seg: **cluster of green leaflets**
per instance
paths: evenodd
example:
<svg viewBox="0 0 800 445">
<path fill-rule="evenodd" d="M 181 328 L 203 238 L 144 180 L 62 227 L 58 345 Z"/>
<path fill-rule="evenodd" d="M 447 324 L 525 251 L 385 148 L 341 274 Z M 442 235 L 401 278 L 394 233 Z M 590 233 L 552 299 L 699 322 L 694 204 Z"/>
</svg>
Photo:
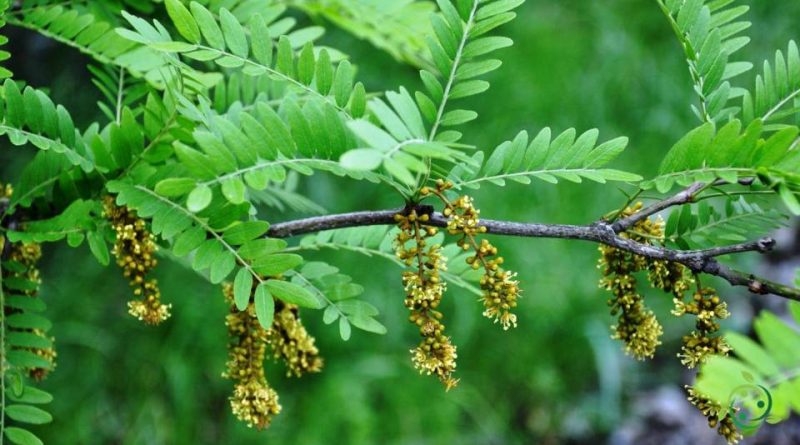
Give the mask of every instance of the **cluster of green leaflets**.
<svg viewBox="0 0 800 445">
<path fill-rule="evenodd" d="M 384 240 L 392 236 L 367 228 L 315 235 L 295 245 L 269 237 L 270 221 L 280 219 L 283 208 L 320 209 L 318 205 L 288 185 L 319 172 L 372 183 L 413 201 L 422 187 L 437 179 L 451 180 L 456 187 L 503 186 L 508 182 L 531 184 L 531 179 L 630 183 L 641 192 L 662 194 L 697 181 L 724 184 L 729 209 L 697 205 L 669 218 L 666 239 L 680 246 L 706 247 L 772 229 L 786 211 L 800 213 L 796 114 L 800 83 L 800 57 L 793 43 L 762 70 L 751 93 L 731 83 L 751 65 L 730 60 L 748 40 L 741 35 L 750 25 L 738 19 L 747 9 L 729 0 L 665 0 L 659 2 L 684 50 L 700 103 L 694 108 L 703 125 L 687 133 L 665 157 L 658 178 L 648 178 L 607 167 L 627 146 L 623 136 L 598 144 L 598 130 L 553 132 L 547 127 L 532 137 L 525 131 L 485 153 L 464 140 L 459 126 L 475 122 L 477 113 L 460 105 L 461 100 L 486 93 L 491 85 L 483 77 L 502 66 L 494 54 L 513 43 L 495 31 L 514 18 L 522 0 L 437 0 L 435 9 L 431 2 L 398 2 L 394 27 L 412 21 L 418 32 L 383 40 L 373 32 L 377 17 L 333 12 L 308 5 L 300 9 L 320 14 L 400 58 L 418 64 L 423 88 L 368 93 L 358 80 L 355 63 L 343 52 L 317 43 L 324 29 L 317 26 L 301 28 L 280 1 L 169 1 L 133 14 L 116 2 L 38 3 L 9 10 L 3 19 L 82 51 L 93 60 L 92 78 L 104 97 L 101 120 L 79 129 L 66 108 L 54 103 L 47 91 L 26 86 L 23 79 L 6 79 L 0 91 L 0 134 L 16 146 L 33 146 L 39 151 L 19 175 L 15 194 L 0 215 L 2 224 L 24 211 L 30 222 L 2 235 L 17 241 L 54 242 L 64 240 L 73 247 L 86 243 L 101 263 L 107 264 L 113 235 L 99 207 L 103 195 L 109 194 L 147 220 L 162 250 L 215 282 L 233 280 L 237 309 L 247 308 L 252 289 L 259 322 L 266 328 L 274 317 L 274 299 L 321 311 L 325 323 L 338 322 L 340 337 L 349 339 L 352 327 L 375 333 L 385 332 L 374 306 L 358 298 L 364 290 L 336 267 L 319 262 L 305 263 L 299 251 L 315 248 L 340 248 L 387 257 Z M 470 272 L 453 268 L 442 276 L 452 283 L 474 289 Z M 765 205 L 750 204 L 748 194 L 764 195 Z M 431 19 L 420 26 L 421 10 Z M 742 107 L 731 105 L 741 97 Z M 173 302 L 177 314 L 182 302 Z"/>
</svg>

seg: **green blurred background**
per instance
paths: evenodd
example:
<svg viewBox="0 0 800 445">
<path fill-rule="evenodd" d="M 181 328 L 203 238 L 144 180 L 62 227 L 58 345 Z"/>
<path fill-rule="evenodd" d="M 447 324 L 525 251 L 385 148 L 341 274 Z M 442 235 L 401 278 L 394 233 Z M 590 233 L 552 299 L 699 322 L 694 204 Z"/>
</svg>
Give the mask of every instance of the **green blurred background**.
<svg viewBox="0 0 800 445">
<path fill-rule="evenodd" d="M 232 386 L 220 377 L 226 358 L 225 307 L 219 290 L 182 266 L 164 262 L 157 272 L 166 301 L 173 303 L 174 317 L 156 329 L 143 326 L 125 313 L 129 290 L 116 268 L 101 269 L 84 246 L 77 250 L 47 246 L 42 296 L 48 304 L 58 348 L 58 368 L 42 386 L 56 395 L 52 408 L 56 423 L 36 430 L 50 444 L 494 444 L 619 443 L 619 430 L 642 414 L 637 404 L 659 387 L 674 391 L 689 381 L 675 357 L 687 320 L 668 320 L 669 298 L 654 292 L 649 300 L 666 323 L 664 344 L 656 360 L 644 364 L 628 359 L 609 337 L 606 297 L 597 287 L 596 246 L 567 240 L 495 239 L 510 268 L 518 270 L 525 293 L 519 309 L 519 328 L 505 332 L 484 318 L 474 296 L 452 286 L 443 305 L 459 356 L 460 387 L 446 394 L 435 379 L 418 376 L 410 364 L 409 352 L 418 334 L 407 324 L 398 267 L 384 260 L 335 251 L 309 255 L 333 263 L 366 287 L 365 298 L 380 309 L 389 333 L 383 337 L 356 331 L 349 342 L 341 342 L 335 326 L 323 325 L 320 313 L 307 313 L 304 320 L 326 358 L 325 372 L 301 379 L 285 378 L 282 367 L 268 362 L 268 379 L 280 394 L 283 411 L 264 433 L 248 429 L 231 416 L 226 398 Z M 525 128 L 532 133 L 547 125 L 555 130 L 600 128 L 603 140 L 625 134 L 632 142 L 617 167 L 651 175 L 674 140 L 694 125 L 691 84 L 678 44 L 654 2 L 635 0 L 528 0 L 505 30 L 516 44 L 501 54 L 505 65 L 491 76 L 492 89 L 470 104 L 481 116 L 465 130 L 466 140 L 488 150 Z M 588 223 L 625 202 L 615 186 L 562 184 L 555 186 L 535 181 L 531 186 L 509 185 L 504 191 L 489 187 L 474 196 L 485 217 L 523 221 Z M 52 97 L 72 109 L 82 125 L 100 116 L 94 104 L 100 96 L 90 83 L 83 56 L 69 48 L 20 30 L 11 30 L 14 74 L 52 92 Z M 751 5 L 752 43 L 744 52 L 745 59 L 759 62 L 797 36 L 800 1 L 743 1 Z M 350 53 L 369 91 L 420 86 L 416 72 L 343 32 L 331 29 L 322 41 Z M 376 187 L 318 175 L 304 182 L 301 189 L 331 212 L 398 206 L 397 198 Z M 728 327 L 747 331 L 751 308 L 745 293 L 722 286 L 735 314 Z M 0 151 L 0 178 L 11 181 L 29 151 Z M 277 214 L 266 218 L 277 221 L 298 215 Z M 687 409 L 686 414 L 703 423 L 701 415 Z"/>
</svg>

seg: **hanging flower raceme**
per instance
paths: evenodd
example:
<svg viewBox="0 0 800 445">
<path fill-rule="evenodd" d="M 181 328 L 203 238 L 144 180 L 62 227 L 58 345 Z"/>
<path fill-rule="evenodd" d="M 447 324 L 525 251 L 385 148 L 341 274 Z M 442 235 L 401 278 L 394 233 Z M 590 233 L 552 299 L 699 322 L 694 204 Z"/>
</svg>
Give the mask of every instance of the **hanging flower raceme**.
<svg viewBox="0 0 800 445">
<path fill-rule="evenodd" d="M 713 429 L 717 429 L 718 434 L 726 439 L 729 444 L 737 444 L 743 437 L 736 426 L 733 418 L 731 414 L 727 412 L 720 420 L 720 414 L 723 408 L 720 404 L 709 399 L 696 392 L 692 387 L 686 386 L 689 402 L 697 408 L 703 415 L 707 417 L 709 427 Z"/>
<path fill-rule="evenodd" d="M 600 280 L 600 287 L 610 291 L 612 296 L 608 301 L 613 316 L 618 316 L 618 323 L 612 326 L 612 338 L 620 340 L 624 343 L 626 353 L 640 360 L 653 357 L 657 348 L 661 343 L 660 339 L 663 330 L 655 315 L 644 303 L 644 297 L 637 291 L 637 280 L 634 274 L 648 268 L 652 277 L 667 277 L 669 272 L 665 263 L 653 264 L 643 257 L 606 245 L 600 245 L 601 256 L 598 265 L 604 277 Z M 663 240 L 663 223 L 660 219 L 656 220 L 645 218 L 620 235 L 641 243 L 649 243 L 653 240 Z M 641 209 L 641 202 L 633 206 L 625 209 L 620 213 L 620 217 L 629 217 Z"/>
<path fill-rule="evenodd" d="M 234 305 L 233 286 L 227 283 L 222 287 L 226 302 L 231 306 L 230 313 L 225 317 L 229 336 L 228 359 L 223 377 L 233 380 L 235 384 L 232 396 L 229 398 L 233 414 L 249 426 L 263 429 L 269 426 L 273 416 L 279 414 L 281 410 L 277 394 L 269 385 L 265 376 L 263 363 L 266 353 L 268 333 L 260 324 L 257 318 L 255 308 L 252 301 L 244 311 L 238 311 Z"/>
<path fill-rule="evenodd" d="M 661 344 L 660 337 L 663 331 L 653 312 L 645 306 L 643 296 L 637 292 L 637 281 L 634 275 L 640 268 L 638 260 L 628 253 L 609 246 L 600 245 L 601 257 L 599 264 L 604 276 L 600 283 L 601 287 L 611 292 L 612 296 L 608 301 L 613 316 L 618 316 L 618 323 L 612 326 L 612 338 L 620 340 L 624 343 L 626 353 L 640 360 L 653 357 L 657 348 Z"/>
<path fill-rule="evenodd" d="M 296 305 L 285 303 L 280 300 L 275 301 L 275 313 L 273 323 L 266 336 L 266 341 L 272 349 L 274 358 L 283 360 L 287 367 L 287 377 L 292 375 L 299 377 L 307 373 L 313 373 L 320 372 L 323 366 L 323 361 L 316 346 L 314 337 L 308 334 L 299 316 L 299 309 Z"/>
<path fill-rule="evenodd" d="M 727 304 L 721 300 L 713 288 L 703 288 L 693 294 L 691 301 L 685 303 L 682 299 L 674 298 L 675 306 L 672 312 L 677 316 L 688 314 L 696 316 L 695 330 L 688 335 L 683 337 L 683 344 L 682 351 L 679 355 L 682 363 L 691 369 L 705 362 L 708 357 L 712 355 L 727 356 L 731 349 L 722 336 L 713 335 L 720 329 L 719 321 L 728 318 L 730 314 L 727 309 Z"/>
<path fill-rule="evenodd" d="M 712 288 L 702 288 L 693 294 L 691 300 L 687 302 L 682 298 L 674 298 L 675 307 L 672 312 L 676 316 L 692 315 L 696 316 L 695 330 L 684 337 L 681 351 L 678 355 L 685 366 L 691 369 L 705 362 L 711 355 L 726 356 L 730 353 L 731 349 L 723 337 L 716 335 L 720 328 L 719 321 L 729 317 L 727 306 Z M 720 420 L 721 406 L 697 393 L 693 388 L 687 386 L 688 400 L 695 406 L 708 418 L 709 426 L 713 428 L 731 444 L 737 443 L 742 437 L 733 421 L 732 414 L 728 413 Z"/>
<path fill-rule="evenodd" d="M 445 196 L 445 192 L 454 186 L 449 181 L 437 180 L 435 189 L 424 187 L 421 191 L 422 196 L 433 195 L 437 196 L 444 204 L 443 215 L 448 218 L 447 232 L 451 235 L 461 236 L 456 244 L 466 251 L 473 250 L 474 255 L 467 258 L 467 263 L 475 270 L 483 268 L 484 273 L 480 280 L 482 295 L 481 299 L 485 309 L 483 315 L 501 324 L 505 330 L 517 326 L 517 316 L 511 312 L 517 305 L 517 301 L 520 296 L 520 291 L 516 277 L 516 273 L 505 270 L 501 267 L 504 261 L 503 257 L 498 255 L 498 249 L 485 239 L 477 241 L 477 235 L 487 232 L 486 227 L 481 225 L 479 217 L 480 211 L 476 209 L 470 196 L 461 196 L 452 201 Z"/>
<path fill-rule="evenodd" d="M 117 206 L 112 196 L 106 196 L 104 200 L 104 212 L 116 234 L 116 240 L 112 252 L 116 258 L 118 264 L 123 270 L 123 275 L 127 278 L 136 298 L 128 302 L 129 314 L 150 325 L 157 325 L 169 318 L 171 305 L 162 304 L 157 280 L 148 276 L 158 263 L 155 254 L 157 248 L 153 236 L 146 227 L 145 221 L 137 217 L 136 212 L 124 206 Z"/>
<path fill-rule="evenodd" d="M 423 373 L 436 375 L 448 390 L 456 386 L 459 381 L 453 377 L 456 367 L 456 348 L 449 337 L 444 334 L 445 326 L 442 322 L 443 315 L 438 309 L 447 286 L 440 276 L 440 272 L 446 270 L 446 258 L 441 255 L 441 246 L 437 244 L 428 244 L 429 239 L 437 234 L 438 230 L 433 227 L 422 227 L 430 219 L 428 214 L 419 215 L 413 209 L 406 215 L 399 214 L 394 216 L 400 230 L 395 241 L 395 248 L 398 258 L 414 270 L 404 272 L 402 278 L 406 295 L 404 303 L 410 312 L 409 321 L 417 326 L 423 339 L 415 349 L 411 350 L 414 367 Z"/>
</svg>

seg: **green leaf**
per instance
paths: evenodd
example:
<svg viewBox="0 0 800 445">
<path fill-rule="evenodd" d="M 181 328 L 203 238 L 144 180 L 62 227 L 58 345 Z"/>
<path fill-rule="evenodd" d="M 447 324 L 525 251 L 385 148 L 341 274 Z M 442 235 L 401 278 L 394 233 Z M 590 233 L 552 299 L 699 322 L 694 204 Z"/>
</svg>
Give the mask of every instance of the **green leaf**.
<svg viewBox="0 0 800 445">
<path fill-rule="evenodd" d="M 179 33 L 191 43 L 199 43 L 201 38 L 200 31 L 194 19 L 189 11 L 180 0 L 165 0 L 166 8 L 169 15 Z"/>
<path fill-rule="evenodd" d="M 457 110 L 452 110 L 445 113 L 442 118 L 441 123 L 442 126 L 451 126 L 460 125 L 471 121 L 477 118 L 478 114 L 471 110 L 455 109 Z"/>
<path fill-rule="evenodd" d="M 662 162 L 659 172 L 661 174 L 678 171 L 687 170 L 696 167 L 702 159 L 698 159 L 698 155 L 702 156 L 707 146 L 709 146 L 714 135 L 714 125 L 711 123 L 707 123 L 691 131 L 674 145 L 667 154 Z"/>
<path fill-rule="evenodd" d="M 175 241 L 172 247 L 173 252 L 176 256 L 181 257 L 186 255 L 199 247 L 206 239 L 207 233 L 202 227 L 194 227 L 180 234 Z"/>
<path fill-rule="evenodd" d="M 52 323 L 46 318 L 32 313 L 23 312 L 21 313 L 16 313 L 6 316 L 6 323 L 11 327 L 21 329 L 38 329 L 43 331 L 47 331 L 52 327 Z"/>
<path fill-rule="evenodd" d="M 750 338 L 734 332 L 730 332 L 725 335 L 725 339 L 735 351 L 737 356 L 741 358 L 756 370 L 765 375 L 778 375 L 781 371 L 779 366 L 768 352 Z"/>
<path fill-rule="evenodd" d="M 39 438 L 29 431 L 16 427 L 6 427 L 4 432 L 6 437 L 13 443 L 19 445 L 43 445 L 43 442 Z"/>
<path fill-rule="evenodd" d="M 51 415 L 47 412 L 39 408 L 28 405 L 23 405 L 13 404 L 5 407 L 5 414 L 13 420 L 24 423 L 33 424 L 44 424 L 49 423 L 53 420 Z"/>
<path fill-rule="evenodd" d="M 27 295 L 7 295 L 5 299 L 6 305 L 12 308 L 21 309 L 24 311 L 41 312 L 47 308 L 45 304 L 40 298 L 32 298 Z"/>
<path fill-rule="evenodd" d="M 359 315 L 348 316 L 348 320 L 349 320 L 351 324 L 362 330 L 382 335 L 386 334 L 387 330 L 382 324 L 373 318 L 369 316 L 358 314 Z"/>
<path fill-rule="evenodd" d="M 252 267 L 257 273 L 267 276 L 276 276 L 294 268 L 302 264 L 303 260 L 301 256 L 294 254 L 274 254 L 260 259 L 253 262 Z"/>
<path fill-rule="evenodd" d="M 155 187 L 155 192 L 165 197 L 177 197 L 182 196 L 192 191 L 197 185 L 195 180 L 190 178 L 168 178 L 157 183 Z"/>
<path fill-rule="evenodd" d="M 795 323 L 800 324 L 800 302 L 793 301 L 789 301 L 789 309 L 795 321 Z"/>
<path fill-rule="evenodd" d="M 490 85 L 488 82 L 481 80 L 471 80 L 456 84 L 451 91 L 450 95 L 450 99 L 455 99 L 467 97 L 482 93 L 489 89 Z"/>
<path fill-rule="evenodd" d="M 340 314 L 335 305 L 329 305 L 325 310 L 323 314 L 323 322 L 326 324 L 330 324 L 334 322 L 339 318 Z"/>
<path fill-rule="evenodd" d="M 292 78 L 295 78 L 294 59 L 294 54 L 289 39 L 285 36 L 280 36 L 278 44 L 276 69 L 280 72 Z"/>
<path fill-rule="evenodd" d="M 22 392 L 15 394 L 13 391 L 8 393 L 8 397 L 13 401 L 20 403 L 33 404 L 47 404 L 52 402 L 53 398 L 51 394 L 47 392 L 31 386 L 25 386 Z"/>
<path fill-rule="evenodd" d="M 463 57 L 467 58 L 480 56 L 512 45 L 513 41 L 507 37 L 497 36 L 493 36 L 489 37 L 484 37 L 474 40 L 466 45 L 463 53 Z"/>
<path fill-rule="evenodd" d="M 225 46 L 222 31 L 211 13 L 204 6 L 194 1 L 190 3 L 190 9 L 197 23 L 202 34 L 211 47 L 220 50 L 224 50 Z"/>
<path fill-rule="evenodd" d="M 223 253 L 216 258 L 210 265 L 210 281 L 215 284 L 221 282 L 229 275 L 236 265 L 236 259 L 229 251 L 223 251 Z"/>
<path fill-rule="evenodd" d="M 791 327 L 784 323 L 776 316 L 764 310 L 754 322 L 754 329 L 765 347 L 778 363 L 784 366 L 794 366 L 800 356 L 800 334 Z"/>
<path fill-rule="evenodd" d="M 7 353 L 9 363 L 17 367 L 30 369 L 37 368 L 49 369 L 52 365 L 49 361 L 38 355 L 32 352 L 24 350 L 12 350 Z"/>
<path fill-rule="evenodd" d="M 251 33 L 251 40 L 252 52 L 257 61 L 266 66 L 271 66 L 273 55 L 273 46 L 270 32 L 264 19 L 260 14 L 254 15 L 249 24 Z"/>
<path fill-rule="evenodd" d="M 198 48 L 194 45 L 183 42 L 155 42 L 149 44 L 150 47 L 163 52 L 172 53 L 179 53 L 192 51 Z"/>
<path fill-rule="evenodd" d="M 200 184 L 192 190 L 187 199 L 187 207 L 191 212 L 196 213 L 205 209 L 211 202 L 213 194 L 211 188 L 204 184 Z"/>
<path fill-rule="evenodd" d="M 37 334 L 31 331 L 10 331 L 7 335 L 7 343 L 15 347 L 31 348 L 44 349 L 52 347 L 52 341 L 48 338 L 42 335 Z M 30 298 L 29 296 L 24 298 Z"/>
<path fill-rule="evenodd" d="M 341 311 L 349 315 L 357 315 L 369 317 L 378 315 L 378 310 L 372 305 L 364 301 L 353 299 L 338 302 L 337 305 Z"/>
<path fill-rule="evenodd" d="M 246 201 L 245 195 L 246 193 L 246 188 L 244 183 L 240 177 L 233 177 L 223 181 L 221 189 L 224 197 L 233 204 L 240 204 Z"/>
<path fill-rule="evenodd" d="M 235 278 L 233 287 L 234 293 L 234 300 L 236 308 L 240 311 L 242 311 L 246 309 L 249 303 L 251 295 L 253 282 L 253 275 L 245 268 L 241 268 L 237 273 Z"/>
<path fill-rule="evenodd" d="M 340 336 L 344 341 L 348 341 L 351 335 L 351 326 L 346 317 L 341 317 L 339 320 L 339 328 Z"/>
<path fill-rule="evenodd" d="M 259 238 L 245 243 L 240 247 L 238 252 L 241 257 L 248 260 L 254 260 L 262 258 L 268 255 L 276 253 L 286 248 L 287 242 L 281 239 L 269 238 Z"/>
<path fill-rule="evenodd" d="M 387 172 L 398 179 L 404 183 L 408 185 L 415 185 L 416 180 L 411 172 L 407 168 L 397 161 L 391 158 L 384 158 L 383 165 Z"/>
<path fill-rule="evenodd" d="M 270 224 L 264 221 L 246 221 L 234 225 L 223 232 L 223 239 L 227 242 L 233 245 L 241 245 L 260 237 L 264 235 L 269 230 Z"/>
<path fill-rule="evenodd" d="M 354 133 L 371 147 L 385 151 L 389 151 L 397 144 L 397 140 L 384 130 L 366 120 L 362 119 L 348 122 L 348 126 Z"/>
<path fill-rule="evenodd" d="M 364 86 L 362 82 L 357 82 L 354 87 L 351 96 L 349 104 L 351 114 L 354 118 L 358 118 L 363 116 L 366 110 L 367 98 L 366 91 Z"/>
<path fill-rule="evenodd" d="M 246 59 L 248 55 L 248 49 L 247 38 L 243 28 L 236 18 L 231 12 L 224 8 L 221 8 L 219 12 L 221 26 L 225 41 L 233 54 Z"/>
<path fill-rule="evenodd" d="M 110 263 L 110 256 L 106 242 L 102 233 L 98 232 L 88 232 L 86 236 L 90 250 L 101 265 L 106 266 Z"/>
<path fill-rule="evenodd" d="M 273 280 L 269 280 L 265 282 L 262 282 L 256 289 L 254 297 L 254 301 L 257 318 L 261 326 L 265 329 L 270 329 L 274 318 L 274 301 L 272 296 L 268 290 L 267 284 Z"/>
<path fill-rule="evenodd" d="M 336 103 L 338 106 L 342 107 L 346 105 L 349 99 L 353 86 L 353 71 L 352 66 L 349 61 L 345 60 L 340 62 L 335 75 L 333 83 L 333 92 Z"/>
<path fill-rule="evenodd" d="M 288 303 L 295 304 L 299 306 L 315 309 L 321 309 L 325 305 L 307 289 L 296 284 L 285 281 L 272 279 L 265 282 L 265 286 L 274 297 L 282 300 Z"/>
<path fill-rule="evenodd" d="M 349 169 L 361 171 L 369 171 L 377 169 L 382 163 L 384 155 L 381 151 L 374 149 L 361 148 L 348 151 L 343 154 L 339 161 L 342 166 Z"/>
<path fill-rule="evenodd" d="M 317 90 L 323 95 L 327 95 L 330 91 L 332 86 L 334 73 L 329 54 L 326 49 L 322 49 L 319 54 L 316 66 L 316 72 L 315 74 Z"/>
<path fill-rule="evenodd" d="M 298 80 L 305 85 L 310 85 L 314 77 L 315 61 L 312 42 L 308 42 L 303 48 L 298 59 L 297 68 Z"/>
<path fill-rule="evenodd" d="M 304 263 L 301 273 L 304 277 L 310 280 L 315 280 L 330 275 L 337 273 L 339 269 L 324 262 L 316 261 Z"/>
</svg>

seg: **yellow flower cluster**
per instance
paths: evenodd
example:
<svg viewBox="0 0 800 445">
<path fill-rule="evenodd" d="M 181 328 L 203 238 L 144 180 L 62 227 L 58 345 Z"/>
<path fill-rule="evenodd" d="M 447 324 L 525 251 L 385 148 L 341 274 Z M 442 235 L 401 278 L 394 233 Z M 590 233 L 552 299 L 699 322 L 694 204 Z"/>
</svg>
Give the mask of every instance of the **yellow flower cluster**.
<svg viewBox="0 0 800 445">
<path fill-rule="evenodd" d="M 651 260 L 648 264 L 648 281 L 655 287 L 679 297 L 683 296 L 691 287 L 695 282 L 689 270 L 683 264 L 660 260 Z"/>
<path fill-rule="evenodd" d="M 681 299 L 674 298 L 675 306 L 672 313 L 678 317 L 687 314 L 696 315 L 695 331 L 688 335 L 683 337 L 683 344 L 682 351 L 679 355 L 681 362 L 689 368 L 693 368 L 705 362 L 706 358 L 711 355 L 727 355 L 731 349 L 722 336 L 713 336 L 720 328 L 719 320 L 727 319 L 730 314 L 727 309 L 727 304 L 721 300 L 713 288 L 704 288 L 694 293 L 691 301 L 686 302 Z"/>
<path fill-rule="evenodd" d="M 722 302 L 714 289 L 703 288 L 694 293 L 690 301 L 685 301 L 685 294 L 697 283 L 688 269 L 681 264 L 660 260 L 652 260 L 601 244 L 600 249 L 602 254 L 599 264 L 604 276 L 600 285 L 613 293 L 613 298 L 609 300 L 613 315 L 621 313 L 619 322 L 614 328 L 614 337 L 626 342 L 626 352 L 640 359 L 651 357 L 660 343 L 659 338 L 663 331 L 652 312 L 644 306 L 643 298 L 637 291 L 634 273 L 646 270 L 648 280 L 652 286 L 673 294 L 675 307 L 671 313 L 676 316 L 693 315 L 697 317 L 694 331 L 683 337 L 682 351 L 678 355 L 684 365 L 691 369 L 701 364 L 711 355 L 727 355 L 731 349 L 722 337 L 712 335 L 720 329 L 719 321 L 729 316 L 726 303 Z M 733 445 L 741 438 L 729 414 L 719 420 L 720 406 L 696 393 L 693 388 L 687 387 L 689 394 L 688 400 L 708 418 L 709 425 Z M 645 218 L 620 235 L 645 244 L 664 243 L 664 224 L 662 220 Z M 619 216 L 623 218 L 631 216 L 642 209 L 642 204 L 638 203 L 621 211 Z"/>
<path fill-rule="evenodd" d="M 320 372 L 323 366 L 323 361 L 316 346 L 314 337 L 308 334 L 299 316 L 299 310 L 297 306 L 276 300 L 275 305 L 275 313 L 273 323 L 266 336 L 266 341 L 272 349 L 274 358 L 283 360 L 287 367 L 287 376 L 294 376 L 299 377 L 306 373 Z"/>
<path fill-rule="evenodd" d="M 663 329 L 657 320 L 655 314 L 645 306 L 643 297 L 636 289 L 637 282 L 634 273 L 641 269 L 636 257 L 613 247 L 602 245 L 600 249 L 601 253 L 600 265 L 604 276 L 601 282 L 601 286 L 612 293 L 612 297 L 608 301 L 613 316 L 619 315 L 617 324 L 612 327 L 612 338 L 620 340 L 624 343 L 626 353 L 640 360 L 653 357 L 657 347 L 661 344 L 660 337 L 663 333 Z"/>
<path fill-rule="evenodd" d="M 236 309 L 233 303 L 233 285 L 226 283 L 222 289 L 226 300 L 232 307 L 226 318 L 226 324 L 230 339 L 228 347 L 229 356 L 223 377 L 235 381 L 235 386 L 230 401 L 233 414 L 249 426 L 263 429 L 269 426 L 273 416 L 281 412 L 277 394 L 269 385 L 265 376 L 263 362 L 265 357 L 268 332 L 259 325 L 253 303 L 250 303 L 247 309 L 241 312 Z"/>
<path fill-rule="evenodd" d="M 731 415 L 727 413 L 722 419 L 718 418 L 721 411 L 721 405 L 705 397 L 698 393 L 690 386 L 686 386 L 689 402 L 702 412 L 703 415 L 707 417 L 709 427 L 713 429 L 716 428 L 719 435 L 723 436 L 729 444 L 737 444 L 743 437 L 736 426 Z"/>
<path fill-rule="evenodd" d="M 146 277 L 158 263 L 155 254 L 157 248 L 153 236 L 146 227 L 145 221 L 137 217 L 136 212 L 124 206 L 117 206 L 112 196 L 106 196 L 104 200 L 104 212 L 116 234 L 116 240 L 112 252 L 115 256 L 118 264 L 123 270 L 123 274 L 129 281 L 136 299 L 128 302 L 129 313 L 146 324 L 157 325 L 169 318 L 171 305 L 164 305 L 160 299 L 161 295 L 156 279 Z"/>
<path fill-rule="evenodd" d="M 598 266 L 602 271 L 603 277 L 600 282 L 601 287 L 611 292 L 612 296 L 608 301 L 613 316 L 619 315 L 617 324 L 612 327 L 612 338 L 624 341 L 626 353 L 640 360 L 653 357 L 657 348 L 661 343 L 660 339 L 663 330 L 655 315 L 644 303 L 644 298 L 637 290 L 637 280 L 634 274 L 648 268 L 649 264 L 646 258 L 606 245 L 599 246 L 601 254 Z M 627 232 L 621 235 L 642 242 L 648 242 L 653 237 L 660 239 L 663 235 L 663 223 L 659 220 L 653 221 L 647 218 L 638 222 Z M 641 202 L 622 211 L 620 216 L 625 217 L 632 215 L 641 209 Z M 657 276 L 664 276 L 661 267 L 654 268 Z"/>
<path fill-rule="evenodd" d="M 731 349 L 723 337 L 714 335 L 720 328 L 719 321 L 729 317 L 726 303 L 722 301 L 713 288 L 703 288 L 694 293 L 691 300 L 687 302 L 680 298 L 674 298 L 675 307 L 672 312 L 675 316 L 682 316 L 688 314 L 696 316 L 695 330 L 682 338 L 683 343 L 681 351 L 678 355 L 682 364 L 691 369 L 705 362 L 709 356 L 714 355 L 728 356 Z M 688 400 L 700 410 L 708 419 L 710 428 L 717 428 L 718 433 L 725 438 L 731 444 L 737 443 L 741 436 L 729 413 L 724 418 L 719 419 L 720 406 L 696 393 L 691 387 L 687 387 L 689 394 Z"/>
<path fill-rule="evenodd" d="M 428 238 L 437 235 L 437 228 L 422 226 L 430 219 L 428 214 L 417 215 L 416 210 L 411 210 L 408 215 L 394 215 L 400 229 L 395 242 L 395 248 L 398 258 L 408 266 L 416 265 L 416 271 L 404 271 L 402 279 L 406 295 L 404 303 L 410 312 L 409 321 L 417 326 L 423 339 L 416 349 L 411 350 L 413 363 L 420 373 L 435 374 L 448 390 L 456 386 L 459 381 L 453 377 L 456 367 L 456 348 L 449 337 L 444 334 L 445 327 L 442 322 L 443 314 L 437 310 L 447 286 L 440 276 L 440 272 L 446 270 L 446 259 L 441 254 L 441 246 L 437 244 L 428 244 Z"/>
<path fill-rule="evenodd" d="M 479 217 L 480 211 L 476 209 L 471 198 L 465 195 L 451 201 L 445 196 L 444 192 L 452 188 L 452 182 L 437 180 L 435 190 L 425 186 L 421 191 L 422 197 L 432 194 L 438 197 L 444 204 L 443 214 L 448 218 L 447 232 L 451 235 L 462 235 L 457 244 L 466 251 L 472 249 L 476 254 L 467 258 L 467 263 L 475 270 L 483 268 L 484 273 L 480 280 L 480 285 L 482 292 L 482 301 L 485 309 L 483 315 L 501 324 L 504 330 L 517 326 L 517 316 L 511 312 L 517 305 L 517 301 L 520 296 L 520 291 L 516 277 L 516 273 L 504 270 L 501 266 L 504 261 L 503 257 L 497 255 L 499 250 L 486 239 L 477 241 L 476 236 L 487 231 L 485 226 L 481 226 Z"/>
</svg>

